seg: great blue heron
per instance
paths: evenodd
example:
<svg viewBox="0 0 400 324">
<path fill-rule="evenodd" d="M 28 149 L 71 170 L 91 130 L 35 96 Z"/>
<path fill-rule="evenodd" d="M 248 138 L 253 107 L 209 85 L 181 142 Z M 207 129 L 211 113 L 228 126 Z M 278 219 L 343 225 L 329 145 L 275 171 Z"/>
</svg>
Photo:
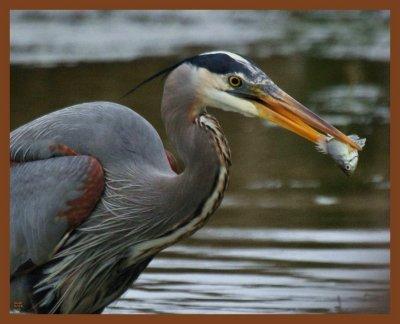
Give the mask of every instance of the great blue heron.
<svg viewBox="0 0 400 324">
<path fill-rule="evenodd" d="M 255 64 L 240 56 L 229 52 L 208 52 L 187 59 L 154 75 L 144 82 L 167 73 L 161 107 L 161 113 L 168 137 L 184 164 L 184 171 L 178 174 L 171 169 L 172 156 L 167 154 L 158 133 L 146 120 L 129 108 L 115 103 L 103 102 L 84 103 L 52 112 L 18 128 L 11 133 L 10 157 L 11 161 L 11 307 L 27 312 L 50 313 L 98 313 L 128 289 L 158 252 L 199 229 L 220 204 L 227 185 L 230 162 L 230 149 L 217 120 L 206 112 L 206 106 L 269 120 L 316 143 L 324 132 L 357 149 L 361 149 L 353 141 L 289 96 L 271 81 Z"/>
</svg>

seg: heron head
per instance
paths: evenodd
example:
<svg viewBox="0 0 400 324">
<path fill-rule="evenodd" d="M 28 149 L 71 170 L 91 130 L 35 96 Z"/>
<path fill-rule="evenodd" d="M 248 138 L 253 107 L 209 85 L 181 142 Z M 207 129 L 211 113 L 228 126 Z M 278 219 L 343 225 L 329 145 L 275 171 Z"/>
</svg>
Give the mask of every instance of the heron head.
<svg viewBox="0 0 400 324">
<path fill-rule="evenodd" d="M 162 75 L 169 73 L 165 86 L 168 91 L 164 92 L 164 97 L 166 101 L 173 99 L 194 101 L 196 109 L 189 112 L 191 117 L 200 114 L 203 107 L 217 108 L 228 111 L 236 112 L 249 117 L 257 117 L 276 124 L 297 134 L 317 144 L 324 138 L 324 134 L 329 135 L 357 150 L 362 149 L 357 143 L 315 114 L 282 90 L 258 67 L 251 61 L 233 53 L 222 51 L 214 51 L 201 54 L 184 60 L 155 74 L 132 89 L 126 95 L 134 91 L 144 84 Z M 175 95 L 178 90 L 180 95 Z M 180 105 L 169 105 L 169 107 Z"/>
<path fill-rule="evenodd" d="M 196 94 L 196 100 L 200 102 L 200 106 L 217 108 L 228 111 L 236 112 L 249 117 L 256 117 L 267 120 L 291 131 L 315 143 L 319 142 L 324 137 L 322 133 L 330 135 L 342 142 L 347 144 L 356 149 L 361 150 L 358 144 L 291 97 L 277 86 L 265 73 L 252 62 L 236 54 L 218 51 L 220 52 L 209 52 L 201 54 L 186 60 L 182 63 L 190 75 L 190 87 Z"/>
</svg>

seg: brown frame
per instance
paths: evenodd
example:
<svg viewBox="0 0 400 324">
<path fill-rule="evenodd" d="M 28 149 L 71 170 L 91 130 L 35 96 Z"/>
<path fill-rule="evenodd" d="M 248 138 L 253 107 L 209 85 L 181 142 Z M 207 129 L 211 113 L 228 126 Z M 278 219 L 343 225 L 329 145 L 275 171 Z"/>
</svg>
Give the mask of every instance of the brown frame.
<svg viewBox="0 0 400 324">
<path fill-rule="evenodd" d="M 234 1 L 227 2 L 212 0 L 204 0 L 198 3 L 189 4 L 181 0 L 170 0 L 168 4 L 160 0 L 152 0 L 134 2 L 128 0 L 98 1 L 82 0 L 78 1 L 66 0 L 53 1 L 49 0 L 1 0 L 0 5 L 0 28 L 1 32 L 0 63 L 0 82 L 1 100 L 0 117 L 0 152 L 2 152 L 0 162 L 0 194 L 1 222 L 2 232 L 0 237 L 2 265 L 0 269 L 1 274 L 0 287 L 0 318 L 8 322 L 19 323 L 35 322 L 40 323 L 58 321 L 67 323 L 72 320 L 84 324 L 86 320 L 101 322 L 111 321 L 121 323 L 129 323 L 133 321 L 160 323 L 171 321 L 183 323 L 186 319 L 195 322 L 209 321 L 214 322 L 227 322 L 258 323 L 265 322 L 296 323 L 300 322 L 313 323 L 340 321 L 344 323 L 361 323 L 370 322 L 391 323 L 398 322 L 400 318 L 399 276 L 400 270 L 399 249 L 399 239 L 394 231 L 399 228 L 400 196 L 400 167 L 400 145 L 394 143 L 400 136 L 400 129 L 397 123 L 400 119 L 400 70 L 399 66 L 400 48 L 400 0 L 338 0 L 334 1 L 314 0 L 292 1 L 294 0 Z M 8 156 L 10 124 L 10 53 L 9 30 L 9 11 L 15 9 L 258 9 L 298 9 L 302 10 L 321 9 L 387 9 L 391 11 L 390 25 L 391 29 L 390 102 L 391 123 L 390 130 L 390 180 L 391 184 L 390 201 L 391 255 L 391 302 L 390 313 L 386 315 L 365 315 L 337 314 L 315 315 L 181 315 L 112 315 L 97 316 L 93 315 L 21 315 L 9 314 L 9 260 L 8 256 L 9 246 L 8 220 L 9 204 L 9 160 Z"/>
</svg>

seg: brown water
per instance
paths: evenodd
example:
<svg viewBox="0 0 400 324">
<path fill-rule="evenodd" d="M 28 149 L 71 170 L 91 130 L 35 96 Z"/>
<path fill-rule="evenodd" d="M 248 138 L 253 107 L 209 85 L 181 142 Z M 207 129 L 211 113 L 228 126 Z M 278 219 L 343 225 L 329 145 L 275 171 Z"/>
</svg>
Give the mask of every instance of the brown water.
<svg viewBox="0 0 400 324">
<path fill-rule="evenodd" d="M 355 133 L 367 138 L 366 149 L 361 153 L 357 172 L 350 178 L 346 177 L 329 158 L 317 152 L 310 143 L 281 129 L 231 113 L 209 110 L 220 120 L 231 147 L 233 163 L 230 184 L 222 204 L 206 226 L 191 237 L 165 250 L 156 257 L 130 290 L 106 309 L 106 313 L 239 313 L 351 312 L 378 313 L 389 312 L 389 178 L 388 174 L 389 142 L 389 64 L 379 45 L 385 30 L 380 34 L 366 27 L 361 16 L 355 15 L 337 20 L 335 15 L 304 15 L 299 13 L 288 16 L 293 24 L 291 28 L 284 24 L 280 13 L 272 13 L 269 22 L 278 26 L 267 42 L 259 39 L 248 40 L 246 51 L 279 86 L 347 134 Z M 133 86 L 154 72 L 180 59 L 152 49 L 147 51 L 153 55 L 133 60 L 91 63 L 76 63 L 73 59 L 69 64 L 37 67 L 36 62 L 48 62 L 58 61 L 58 57 L 96 57 L 95 52 L 81 52 L 74 47 L 57 47 L 57 43 L 63 40 L 70 46 L 68 36 L 45 41 L 55 43 L 44 51 L 40 46 L 22 46 L 24 40 L 14 46 L 16 61 L 25 63 L 11 67 L 11 128 L 15 127 L 53 110 L 81 102 L 99 100 L 117 101 L 133 108 L 151 122 L 160 133 L 169 148 L 160 119 L 161 80 L 153 82 L 122 101 L 117 99 Z M 197 30 L 190 18 L 164 17 L 163 24 L 174 30 L 174 24 Z M 205 49 L 213 49 L 215 45 L 189 44 L 186 40 L 180 49 L 189 55 Z M 141 19 L 124 16 L 141 25 L 152 21 L 145 13 Z M 27 25 L 44 17 L 29 16 L 22 21 Z M 36 26 L 26 32 L 32 42 Z M 240 23 L 251 25 L 250 18 L 242 16 Z M 235 44 L 226 38 L 227 49 L 235 49 Z M 91 19 L 73 17 L 91 26 Z M 278 52 L 267 53 L 268 44 Z M 292 51 L 281 44 L 294 44 Z M 97 45 L 90 39 L 87 46 Z M 57 19 L 57 28 L 64 21 Z M 32 64 L 25 61 L 33 56 Z M 306 47 L 304 39 L 312 43 Z M 78 40 L 87 38 L 77 35 Z M 322 38 L 327 42 L 317 43 Z"/>
</svg>

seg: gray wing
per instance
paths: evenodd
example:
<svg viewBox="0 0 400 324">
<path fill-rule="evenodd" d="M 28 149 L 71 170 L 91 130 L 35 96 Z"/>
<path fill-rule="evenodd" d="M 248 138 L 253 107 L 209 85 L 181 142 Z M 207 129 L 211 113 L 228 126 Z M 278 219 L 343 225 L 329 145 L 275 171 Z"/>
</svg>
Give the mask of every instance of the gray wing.
<svg viewBox="0 0 400 324">
<path fill-rule="evenodd" d="M 12 132 L 10 138 L 10 161 L 21 162 L 55 160 L 65 155 L 93 156 L 99 161 L 108 179 L 122 179 L 115 186 L 131 179 L 133 183 L 149 183 L 148 178 L 155 174 L 162 173 L 168 176 L 175 175 L 172 171 L 160 137 L 151 124 L 142 117 L 127 107 L 112 103 L 104 102 L 92 102 L 69 107 L 48 114 L 20 127 Z M 129 202 L 130 206 L 142 206 L 141 196 L 135 191 L 132 195 L 132 201 L 124 198 L 123 202 Z M 138 217 L 136 221 L 138 228 L 144 227 L 143 218 Z M 154 182 L 154 186 L 159 186 L 158 182 Z M 57 165 L 52 172 L 56 173 Z M 147 186 L 146 191 L 152 190 Z"/>
<path fill-rule="evenodd" d="M 133 168 L 140 168 L 144 165 L 160 170 L 170 170 L 169 165 L 161 139 L 155 129 L 149 122 L 129 108 L 117 104 L 105 102 L 91 102 L 68 107 L 43 116 L 24 125 L 13 131 L 10 138 L 10 152 L 12 161 L 21 160 L 25 161 L 32 160 L 45 159 L 54 156 L 64 155 L 65 148 L 57 149 L 60 143 L 72 149 L 80 155 L 88 155 L 96 157 L 107 172 L 119 171 L 127 165 Z"/>
<path fill-rule="evenodd" d="M 12 162 L 10 183 L 11 203 L 10 235 L 11 239 L 10 255 L 11 261 L 11 276 L 28 263 L 33 267 L 47 262 L 59 246 L 64 236 L 72 229 L 88 217 L 100 198 L 104 184 L 103 170 L 100 164 L 95 158 L 88 156 L 61 156 L 47 159 L 25 162 Z"/>
</svg>

